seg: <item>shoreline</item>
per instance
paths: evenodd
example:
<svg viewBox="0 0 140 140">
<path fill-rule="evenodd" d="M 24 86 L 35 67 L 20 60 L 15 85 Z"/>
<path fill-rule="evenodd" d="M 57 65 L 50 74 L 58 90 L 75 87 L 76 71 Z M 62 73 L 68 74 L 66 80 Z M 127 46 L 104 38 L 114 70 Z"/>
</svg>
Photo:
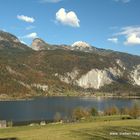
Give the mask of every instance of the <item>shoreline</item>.
<svg viewBox="0 0 140 140">
<path fill-rule="evenodd" d="M 129 95 L 125 96 L 119 96 L 107 95 L 103 96 L 105 95 L 88 95 L 84 94 L 86 95 L 79 95 L 81 96 L 77 95 L 78 96 L 74 95 L 59 95 L 45 96 L 37 96 L 25 97 L 21 97 L 17 98 L 19 97 L 13 98 L 15 97 L 0 98 L 0 102 L 3 101 L 23 101 L 34 100 L 38 98 L 42 98 L 55 97 L 69 97 L 67 98 L 74 97 L 78 97 L 85 98 L 83 97 L 87 98 L 85 97 L 89 98 L 88 97 L 100 99 L 101 98 L 113 98 L 111 99 L 115 98 L 118 99 L 116 98 L 121 99 L 140 99 L 140 96 L 127 96 Z"/>
</svg>

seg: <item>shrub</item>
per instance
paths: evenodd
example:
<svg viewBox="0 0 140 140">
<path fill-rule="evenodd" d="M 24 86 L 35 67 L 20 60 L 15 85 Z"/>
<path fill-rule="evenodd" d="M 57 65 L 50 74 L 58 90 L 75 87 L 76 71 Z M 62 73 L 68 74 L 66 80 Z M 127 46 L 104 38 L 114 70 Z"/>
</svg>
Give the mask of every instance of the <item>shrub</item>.
<svg viewBox="0 0 140 140">
<path fill-rule="evenodd" d="M 12 127 L 13 126 L 13 122 L 12 121 L 8 121 L 7 124 L 8 127 Z"/>
<path fill-rule="evenodd" d="M 92 116 L 97 116 L 98 114 L 98 110 L 97 112 L 96 108 L 92 107 L 94 108 L 91 108 L 90 113 Z"/>
<path fill-rule="evenodd" d="M 113 106 L 104 110 L 104 115 L 115 115 L 119 114 L 119 109 L 115 106 Z"/>
<path fill-rule="evenodd" d="M 120 114 L 123 115 L 128 115 L 129 113 L 129 109 L 126 107 L 120 109 Z"/>
<path fill-rule="evenodd" d="M 79 108 L 75 108 L 72 113 L 72 117 L 77 120 L 80 120 L 81 118 L 85 118 L 89 116 L 90 116 L 90 114 L 89 110 L 84 108 L 78 107 Z"/>
<path fill-rule="evenodd" d="M 129 113 L 129 115 L 136 119 L 137 118 L 140 116 L 140 105 L 139 107 L 136 103 L 134 106 L 130 108 Z"/>
<path fill-rule="evenodd" d="M 58 122 L 61 121 L 62 118 L 60 113 L 59 112 L 56 112 L 55 116 L 54 114 L 54 121 Z"/>
<path fill-rule="evenodd" d="M 121 118 L 122 120 L 129 119 L 133 119 L 129 116 L 125 116 Z"/>
</svg>

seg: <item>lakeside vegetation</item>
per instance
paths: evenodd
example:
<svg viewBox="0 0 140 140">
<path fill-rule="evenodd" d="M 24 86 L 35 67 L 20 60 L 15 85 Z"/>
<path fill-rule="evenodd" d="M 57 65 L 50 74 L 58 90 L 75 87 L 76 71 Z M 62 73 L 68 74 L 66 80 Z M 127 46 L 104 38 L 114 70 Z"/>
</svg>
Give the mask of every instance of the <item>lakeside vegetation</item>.
<svg viewBox="0 0 140 140">
<path fill-rule="evenodd" d="M 103 117 L 117 115 L 121 116 L 121 119 L 136 119 L 140 117 L 140 106 L 136 104 L 133 105 L 133 106 L 129 108 L 127 107 L 123 107 L 119 109 L 117 106 L 112 106 L 105 109 L 103 110 L 105 111 L 97 111 L 96 108 L 92 107 L 94 108 L 86 108 L 78 107 L 73 110 L 72 114 L 72 118 L 75 122 L 76 121 L 84 119 L 88 119 L 94 117 L 98 118 L 99 117 Z M 57 120 L 61 120 L 60 115 L 59 113 L 59 119 Z M 58 117 L 58 114 L 57 115 Z"/>
</svg>

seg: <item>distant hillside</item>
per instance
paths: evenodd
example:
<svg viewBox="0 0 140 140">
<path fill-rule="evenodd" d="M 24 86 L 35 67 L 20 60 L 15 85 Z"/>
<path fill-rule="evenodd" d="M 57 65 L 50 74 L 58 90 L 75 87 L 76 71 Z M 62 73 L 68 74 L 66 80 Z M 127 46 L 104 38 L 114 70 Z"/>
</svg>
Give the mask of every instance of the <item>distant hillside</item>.
<svg viewBox="0 0 140 140">
<path fill-rule="evenodd" d="M 109 93 L 116 95 L 140 95 L 140 56 L 136 56 L 124 53 L 116 52 L 109 50 L 100 49 L 90 46 L 85 48 L 83 45 L 76 47 L 77 44 L 73 46 L 61 45 L 51 45 L 47 43 L 40 39 L 35 39 L 32 44 L 32 47 L 29 47 L 23 44 L 14 36 L 10 34 L 1 31 L 0 34 L 0 98 L 26 97 L 42 95 L 65 95 L 69 93 L 85 93 L 92 94 L 96 92 Z M 34 50 L 30 48 L 38 48 Z"/>
</svg>

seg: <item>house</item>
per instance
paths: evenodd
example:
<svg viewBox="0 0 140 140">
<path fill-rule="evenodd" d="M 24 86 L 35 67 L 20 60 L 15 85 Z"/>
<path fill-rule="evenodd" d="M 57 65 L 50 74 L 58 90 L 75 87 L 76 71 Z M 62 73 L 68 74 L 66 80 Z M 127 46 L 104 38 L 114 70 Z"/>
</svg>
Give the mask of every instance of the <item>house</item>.
<svg viewBox="0 0 140 140">
<path fill-rule="evenodd" d="M 0 120 L 0 128 L 6 128 L 7 124 L 6 120 Z"/>
</svg>

